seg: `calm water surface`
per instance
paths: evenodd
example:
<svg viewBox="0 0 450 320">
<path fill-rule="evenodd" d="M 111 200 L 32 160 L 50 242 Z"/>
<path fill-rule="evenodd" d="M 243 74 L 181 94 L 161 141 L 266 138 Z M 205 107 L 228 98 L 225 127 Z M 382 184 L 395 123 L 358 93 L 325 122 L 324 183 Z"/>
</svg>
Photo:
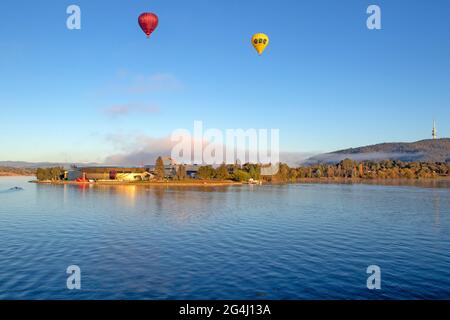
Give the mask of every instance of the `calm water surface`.
<svg viewBox="0 0 450 320">
<path fill-rule="evenodd" d="M 206 189 L 133 186 L 102 186 L 90 187 L 38 185 L 27 183 L 28 178 L 0 178 L 0 299 L 269 299 L 450 299 L 450 189 L 445 187 L 309 184 L 277 186 L 249 186 Z M 366 287 L 366 267 L 373 264 L 380 266 L 382 274 L 382 291 L 369 291 Z M 79 292 L 66 289 L 66 267 L 73 264 L 80 266 L 82 274 L 82 287 Z M 14 186 L 23 187 L 24 191 L 7 191 Z"/>
</svg>

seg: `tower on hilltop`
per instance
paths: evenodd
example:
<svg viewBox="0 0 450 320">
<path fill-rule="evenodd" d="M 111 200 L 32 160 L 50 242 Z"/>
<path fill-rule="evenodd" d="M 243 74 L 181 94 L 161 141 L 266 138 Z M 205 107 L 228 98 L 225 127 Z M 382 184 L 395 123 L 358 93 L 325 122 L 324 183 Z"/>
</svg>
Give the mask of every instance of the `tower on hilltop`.
<svg viewBox="0 0 450 320">
<path fill-rule="evenodd" d="M 433 121 L 432 137 L 433 139 L 437 139 L 437 133 L 436 124 L 434 120 Z"/>
</svg>

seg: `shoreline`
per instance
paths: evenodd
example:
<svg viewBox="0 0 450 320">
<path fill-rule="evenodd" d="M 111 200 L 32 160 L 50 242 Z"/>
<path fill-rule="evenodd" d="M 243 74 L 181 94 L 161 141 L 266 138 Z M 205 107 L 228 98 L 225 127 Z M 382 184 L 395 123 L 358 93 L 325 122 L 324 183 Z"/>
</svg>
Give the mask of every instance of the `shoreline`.
<svg viewBox="0 0 450 320">
<path fill-rule="evenodd" d="M 94 186 L 153 186 L 176 187 L 216 187 L 231 186 L 258 185 L 245 182 L 240 182 L 225 180 L 216 181 L 212 180 L 175 181 L 103 181 L 87 182 L 65 181 L 45 181 L 31 180 L 30 183 L 49 185 L 74 185 L 81 186 L 85 185 Z M 427 184 L 434 184 L 444 182 L 450 182 L 450 176 L 445 177 L 410 179 L 403 178 L 389 179 L 375 179 L 353 178 L 302 178 L 295 181 L 281 181 L 263 182 L 262 185 L 278 185 L 301 184 L 360 184 L 383 185 L 404 185 Z"/>
<path fill-rule="evenodd" d="M 65 181 L 40 181 L 34 180 L 29 182 L 38 184 L 57 185 L 81 185 L 118 186 L 130 185 L 137 186 L 168 186 L 191 187 L 201 187 L 205 186 L 209 187 L 242 185 L 246 183 L 230 181 L 205 181 L 201 180 L 195 181 L 128 181 L 105 181 L 87 182 Z"/>
</svg>

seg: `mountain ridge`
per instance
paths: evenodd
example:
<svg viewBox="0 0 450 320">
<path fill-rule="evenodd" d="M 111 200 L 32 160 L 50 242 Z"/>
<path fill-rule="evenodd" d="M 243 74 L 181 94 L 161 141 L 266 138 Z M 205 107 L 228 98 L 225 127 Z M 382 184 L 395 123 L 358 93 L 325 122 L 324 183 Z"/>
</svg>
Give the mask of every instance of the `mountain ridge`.
<svg viewBox="0 0 450 320">
<path fill-rule="evenodd" d="M 69 168 L 73 165 L 80 166 L 91 166 L 100 165 L 97 163 L 76 163 L 54 162 L 38 162 L 16 161 L 0 161 L 0 167 L 23 168 L 34 169 L 39 168 L 60 167 Z"/>
<path fill-rule="evenodd" d="M 414 142 L 388 142 L 354 148 L 343 149 L 328 153 L 316 155 L 307 159 L 303 164 L 328 163 L 336 163 L 347 158 L 357 161 L 371 161 L 394 160 L 409 162 L 450 162 L 450 138 L 442 138 L 440 139 L 427 139 Z"/>
</svg>

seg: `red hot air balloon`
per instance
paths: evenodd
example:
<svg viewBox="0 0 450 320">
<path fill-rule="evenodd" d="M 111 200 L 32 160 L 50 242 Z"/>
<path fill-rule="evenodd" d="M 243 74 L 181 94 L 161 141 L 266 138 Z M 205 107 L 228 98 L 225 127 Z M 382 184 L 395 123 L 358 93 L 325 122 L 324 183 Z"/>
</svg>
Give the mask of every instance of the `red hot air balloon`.
<svg viewBox="0 0 450 320">
<path fill-rule="evenodd" d="M 149 38 L 152 32 L 157 28 L 158 24 L 158 18 L 155 14 L 151 13 L 143 13 L 139 16 L 138 21 L 141 28 L 147 36 L 147 38 Z"/>
</svg>

